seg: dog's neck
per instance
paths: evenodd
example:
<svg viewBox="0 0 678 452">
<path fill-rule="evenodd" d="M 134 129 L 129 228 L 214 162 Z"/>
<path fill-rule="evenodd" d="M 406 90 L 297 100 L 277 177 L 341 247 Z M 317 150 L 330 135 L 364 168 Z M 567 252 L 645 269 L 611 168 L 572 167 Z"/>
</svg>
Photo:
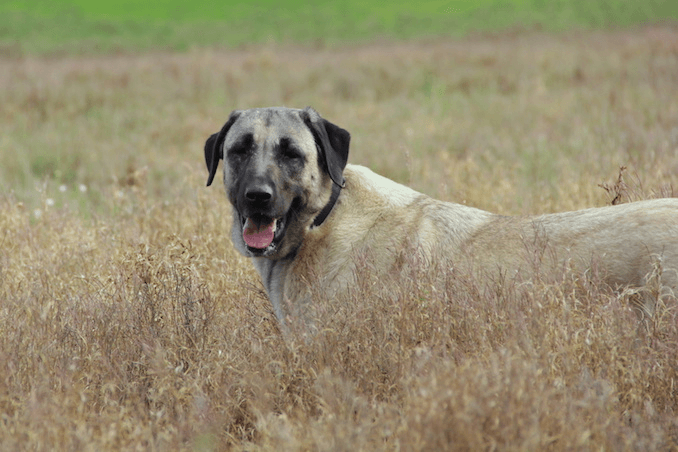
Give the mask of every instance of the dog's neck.
<svg viewBox="0 0 678 452">
<path fill-rule="evenodd" d="M 335 183 L 333 183 L 331 196 L 328 202 L 318 215 L 313 221 L 312 228 L 320 226 L 326 219 L 329 215 L 336 203 L 341 192 L 342 187 Z"/>
</svg>

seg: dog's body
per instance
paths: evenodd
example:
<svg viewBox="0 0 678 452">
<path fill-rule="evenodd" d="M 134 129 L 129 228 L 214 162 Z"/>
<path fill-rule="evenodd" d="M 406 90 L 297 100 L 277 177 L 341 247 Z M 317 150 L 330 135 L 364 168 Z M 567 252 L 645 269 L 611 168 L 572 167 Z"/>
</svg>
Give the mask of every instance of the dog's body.
<svg viewBox="0 0 678 452">
<path fill-rule="evenodd" d="M 227 193 L 234 208 L 233 241 L 239 251 L 252 258 L 280 320 L 309 301 L 312 282 L 329 297 L 350 287 L 355 282 L 356 256 L 367 256 L 373 269 L 386 273 L 402 263 L 403 255 L 415 250 L 418 259 L 428 262 L 435 261 L 438 267 L 485 278 L 529 278 L 536 271 L 554 274 L 572 270 L 583 271 L 593 265 L 611 287 L 643 286 L 654 268 L 661 268 L 664 295 L 678 292 L 678 199 L 670 198 L 532 217 L 506 217 L 458 204 L 438 201 L 376 174 L 364 167 L 346 164 L 350 137 L 346 131 L 323 119 L 312 109 L 299 110 L 273 108 L 234 111 L 220 133 L 212 135 L 205 145 L 205 155 L 212 182 L 220 157 L 225 161 L 224 180 Z M 644 300 L 646 312 L 652 310 L 652 300 Z"/>
</svg>

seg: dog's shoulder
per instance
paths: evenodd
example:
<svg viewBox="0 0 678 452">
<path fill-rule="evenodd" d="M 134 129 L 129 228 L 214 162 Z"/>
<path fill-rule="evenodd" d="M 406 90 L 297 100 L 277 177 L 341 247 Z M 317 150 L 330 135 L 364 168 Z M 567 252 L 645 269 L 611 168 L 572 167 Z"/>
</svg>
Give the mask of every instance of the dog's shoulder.
<svg viewBox="0 0 678 452">
<path fill-rule="evenodd" d="M 371 203 L 378 202 L 382 202 L 392 207 L 405 207 L 424 195 L 406 186 L 378 174 L 366 167 L 359 165 L 348 164 L 344 171 L 344 176 L 347 182 L 347 187 L 354 197 L 365 197 Z"/>
</svg>

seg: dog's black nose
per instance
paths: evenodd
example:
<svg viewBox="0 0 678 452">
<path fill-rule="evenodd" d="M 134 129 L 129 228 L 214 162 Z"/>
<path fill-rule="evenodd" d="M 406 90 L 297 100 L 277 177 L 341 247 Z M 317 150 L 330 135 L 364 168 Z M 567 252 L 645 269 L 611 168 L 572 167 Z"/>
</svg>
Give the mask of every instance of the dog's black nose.
<svg viewBox="0 0 678 452">
<path fill-rule="evenodd" d="M 247 188 L 245 195 L 246 199 L 251 203 L 255 205 L 262 206 L 269 202 L 271 200 L 273 193 L 273 189 L 270 185 L 266 184 L 255 184 Z"/>
</svg>

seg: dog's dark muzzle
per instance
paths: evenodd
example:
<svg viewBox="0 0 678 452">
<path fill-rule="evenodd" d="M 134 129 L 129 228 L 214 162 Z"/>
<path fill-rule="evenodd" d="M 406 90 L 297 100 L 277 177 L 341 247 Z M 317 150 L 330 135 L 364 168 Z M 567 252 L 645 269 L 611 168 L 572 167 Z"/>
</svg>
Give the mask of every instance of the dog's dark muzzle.
<svg viewBox="0 0 678 452">
<path fill-rule="evenodd" d="M 242 238 L 251 254 L 257 256 L 267 256 L 275 253 L 279 243 L 282 239 L 287 221 L 287 211 L 273 183 L 265 180 L 261 179 L 252 181 L 244 186 L 238 201 L 238 213 L 240 220 Z"/>
<path fill-rule="evenodd" d="M 275 191 L 273 185 L 269 183 L 257 183 L 246 186 L 244 196 L 244 201 L 248 210 L 264 212 L 269 209 L 269 207 L 273 199 L 274 191 Z"/>
</svg>

